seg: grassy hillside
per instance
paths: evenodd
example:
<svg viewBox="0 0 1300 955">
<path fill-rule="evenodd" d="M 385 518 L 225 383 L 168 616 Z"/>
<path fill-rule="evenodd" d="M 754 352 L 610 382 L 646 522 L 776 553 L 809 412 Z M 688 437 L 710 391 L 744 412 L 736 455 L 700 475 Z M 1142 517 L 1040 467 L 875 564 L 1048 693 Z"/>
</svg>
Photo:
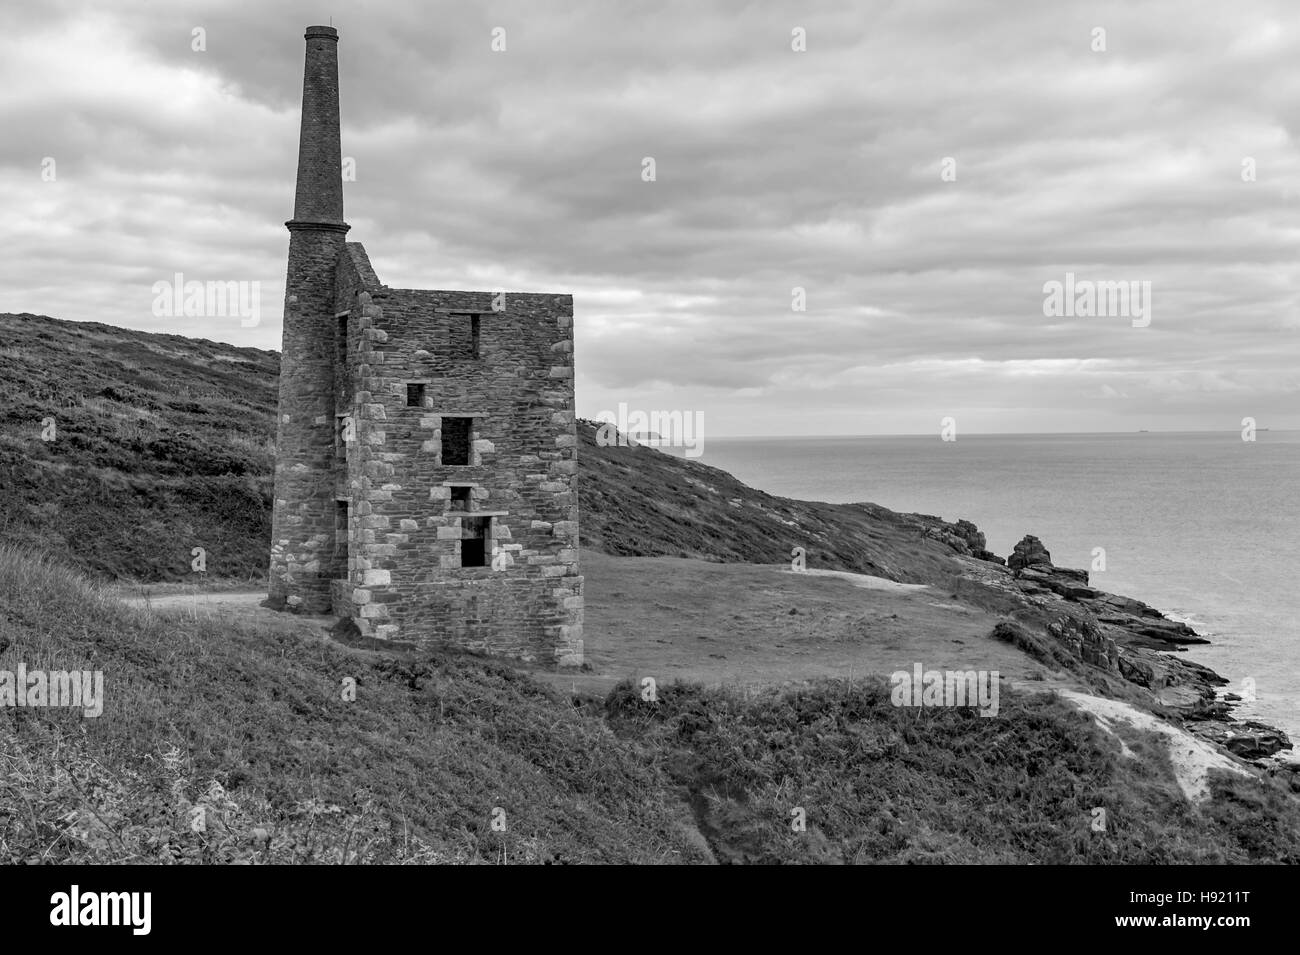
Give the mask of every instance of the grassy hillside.
<svg viewBox="0 0 1300 955">
<path fill-rule="evenodd" d="M 0 316 L 0 477 L 8 491 L 0 500 L 0 537 L 42 549 L 102 579 L 177 580 L 190 577 L 191 549 L 205 547 L 209 576 L 250 579 L 265 574 L 269 541 L 278 354 L 212 342 L 23 314 Z M 597 447 L 592 426 L 581 423 L 579 468 L 583 545 L 617 555 L 678 556 L 756 563 L 788 561 L 793 546 L 806 548 L 809 566 L 866 572 L 901 580 L 932 581 L 952 575 L 951 552 L 913 519 L 871 506 L 817 504 L 778 498 L 747 487 L 725 472 L 647 448 Z M 43 421 L 55 423 L 54 440 L 42 440 Z"/>
<path fill-rule="evenodd" d="M 497 861 L 530 862 L 628 861 L 640 863 L 697 858 L 670 808 L 665 779 L 605 728 L 505 666 L 447 656 L 416 663 L 393 657 L 367 659 L 298 635 L 131 611 L 72 572 L 6 547 L 0 552 L 0 667 L 103 669 L 106 703 L 98 719 L 49 709 L 0 709 L 0 861 L 387 862 Z M 205 806 L 206 833 L 191 832 L 192 809 Z M 505 833 L 492 831 L 493 809 L 505 810 Z M 343 679 L 356 680 L 355 702 L 342 700 Z"/>
<path fill-rule="evenodd" d="M 898 710 L 881 682 L 829 683 L 755 696 L 667 685 L 652 704 L 624 683 L 603 700 L 564 698 L 501 665 L 459 654 L 414 659 L 347 648 L 296 633 L 128 609 L 77 573 L 7 546 L 0 549 L 0 670 L 94 668 L 105 672 L 104 715 L 86 719 L 75 711 L 0 708 L 0 862 L 698 862 L 1300 862 L 1300 813 L 1271 780 L 1219 780 L 1212 803 L 1195 809 L 1181 799 L 1162 748 L 1133 733 L 1125 739 L 1143 758 L 1131 760 L 1086 717 L 1048 696 L 1004 700 L 1000 717 L 980 720 L 964 710 Z M 1096 806 L 1108 810 L 1104 833 L 1089 827 Z M 342 700 L 343 679 L 356 679 L 356 701 Z M 806 812 L 806 831 L 791 828 L 795 807 Z M 201 807 L 204 831 L 193 831 Z"/>
<path fill-rule="evenodd" d="M 35 315 L 0 315 L 0 481 L 7 491 L 0 500 L 0 537 L 41 548 L 101 578 L 177 579 L 189 572 L 192 547 L 205 547 L 213 576 L 250 577 L 264 574 L 270 530 L 270 499 L 278 354 L 177 336 L 135 332 L 98 324 L 61 322 Z"/>
<path fill-rule="evenodd" d="M 724 471 L 647 447 L 598 447 L 594 423 L 579 421 L 581 447 L 579 458 L 583 545 L 614 555 L 695 557 L 737 563 L 789 563 L 793 546 L 805 548 L 808 567 L 867 573 L 896 580 L 922 583 L 947 581 L 957 572 L 950 547 L 924 532 L 942 521 L 901 514 L 870 504 L 828 504 L 782 498 L 751 488 Z"/>
<path fill-rule="evenodd" d="M 1300 862 L 1300 810 L 1274 779 L 1216 777 L 1211 801 L 1196 807 L 1184 800 L 1163 743 L 1131 728 L 1116 727 L 1135 760 L 1086 716 L 1049 695 L 1003 696 L 1000 717 L 982 720 L 961 709 L 895 709 L 881 680 L 823 681 L 758 694 L 669 684 L 649 703 L 627 682 L 602 697 L 562 695 L 504 665 L 457 653 L 416 656 L 333 643 L 291 615 L 257 624 L 132 609 L 112 597 L 103 581 L 190 581 L 190 549 L 205 547 L 210 577 L 257 579 L 266 571 L 277 359 L 275 353 L 32 316 L 0 317 L 0 675 L 17 667 L 102 670 L 107 698 L 103 715 L 0 706 L 0 862 L 1066 862 Z M 949 584 L 974 531 L 868 505 L 833 505 L 785 500 L 748 488 L 721 471 L 645 448 L 599 447 L 583 423 L 580 480 L 584 546 L 613 555 L 698 558 L 734 564 L 786 563 L 794 545 L 807 548 L 809 567 L 858 571 L 910 582 Z M 1061 639 L 1093 631 L 1044 629 L 1061 610 L 994 589 L 980 592 L 986 608 Z M 1108 813 L 1104 832 L 1090 827 L 1097 807 Z M 806 813 L 806 830 L 792 828 L 792 809 Z M 346 680 L 355 680 L 355 700 L 342 698 Z"/>
</svg>

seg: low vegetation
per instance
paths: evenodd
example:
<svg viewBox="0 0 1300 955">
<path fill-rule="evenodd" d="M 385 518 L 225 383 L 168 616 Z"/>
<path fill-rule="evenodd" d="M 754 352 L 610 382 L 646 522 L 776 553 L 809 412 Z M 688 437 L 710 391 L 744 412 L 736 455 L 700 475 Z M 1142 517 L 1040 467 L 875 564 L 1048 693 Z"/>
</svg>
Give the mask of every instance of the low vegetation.
<svg viewBox="0 0 1300 955">
<path fill-rule="evenodd" d="M 321 640 L 127 608 L 75 572 L 5 546 L 0 554 L 0 669 L 98 669 L 104 672 L 105 707 L 99 718 L 84 718 L 79 711 L 0 708 L 0 862 L 395 862 L 494 861 L 502 862 L 667 861 L 696 858 L 674 819 L 679 812 L 659 771 L 638 758 L 607 727 L 506 666 L 452 655 L 420 661 L 360 656 Z M 343 700 L 347 679 L 356 680 L 355 702 Z M 495 808 L 506 826 L 493 830 Z"/>
<path fill-rule="evenodd" d="M 1047 698 L 1004 700 L 1000 717 L 983 720 L 966 711 L 895 709 L 880 682 L 834 683 L 749 695 L 688 685 L 662 686 L 654 703 L 625 683 L 603 700 L 562 697 L 504 665 L 461 654 L 414 658 L 342 647 L 319 637 L 128 608 L 75 570 L 9 545 L 0 551 L 0 668 L 103 670 L 106 706 L 98 719 L 51 708 L 0 708 L 0 861 L 29 863 L 180 862 L 954 862 L 1300 862 L 1300 818 L 1294 802 L 1267 780 L 1219 781 L 1211 804 L 1195 809 L 1182 800 L 1158 745 L 1131 761 L 1085 717 Z M 1096 807 L 1108 810 L 1105 832 L 1090 828 Z M 806 832 L 793 827 L 795 808 L 806 812 Z M 356 681 L 355 701 L 343 699 L 348 679 Z"/>
<path fill-rule="evenodd" d="M 176 336 L 137 332 L 89 323 L 67 323 L 32 315 L 0 315 L 0 437 L 0 538 L 44 551 L 101 579 L 178 580 L 190 574 L 193 547 L 203 547 L 211 576 L 250 579 L 264 573 L 270 524 L 270 500 L 278 354 Z"/>
<path fill-rule="evenodd" d="M 1117 742 L 1100 734 L 1092 719 L 1050 695 L 1013 696 L 994 719 L 981 718 L 971 709 L 896 708 L 883 679 L 750 693 L 682 685 L 660 688 L 658 705 L 648 706 L 629 683 L 612 691 L 605 707 L 620 736 L 644 746 L 688 794 L 718 860 L 751 863 L 844 862 L 857 863 L 1132 864 L 1300 862 L 1300 807 L 1277 783 L 1224 776 L 1215 780 L 1213 802 L 1196 808 L 1184 800 L 1172 776 L 1163 744 L 1128 731 L 1126 742 L 1140 758 L 1121 757 Z M 797 810 L 802 810 L 808 832 L 795 831 Z"/>
<path fill-rule="evenodd" d="M 0 315 L 0 616 L 0 670 L 96 670 L 104 673 L 104 713 L 0 705 L 0 863 L 175 862 L 761 862 L 1300 862 L 1300 819 L 1295 800 L 1269 779 L 1216 778 L 1211 802 L 1193 807 L 1182 798 L 1162 744 L 1129 730 L 1130 759 L 1085 716 L 1046 695 L 1003 698 L 999 717 L 982 720 L 964 709 L 896 709 L 880 681 L 828 682 L 758 693 L 684 685 L 661 686 L 653 702 L 627 682 L 602 699 L 562 696 L 501 663 L 456 653 L 415 656 L 344 646 L 300 625 L 263 625 L 133 609 L 113 597 L 105 582 L 167 582 L 162 589 L 193 587 L 192 548 L 204 547 L 208 578 L 224 584 L 263 575 L 269 534 L 277 354 L 30 315 Z M 952 574 L 951 551 L 910 518 L 872 506 L 789 501 L 753 490 L 721 471 L 647 449 L 598 447 L 592 425 L 583 422 L 580 479 L 584 545 L 615 555 L 675 556 L 758 563 L 785 562 L 796 538 L 814 566 L 941 584 Z M 996 633 L 1054 671 L 1068 663 L 1055 647 L 1011 625 Z"/>
</svg>

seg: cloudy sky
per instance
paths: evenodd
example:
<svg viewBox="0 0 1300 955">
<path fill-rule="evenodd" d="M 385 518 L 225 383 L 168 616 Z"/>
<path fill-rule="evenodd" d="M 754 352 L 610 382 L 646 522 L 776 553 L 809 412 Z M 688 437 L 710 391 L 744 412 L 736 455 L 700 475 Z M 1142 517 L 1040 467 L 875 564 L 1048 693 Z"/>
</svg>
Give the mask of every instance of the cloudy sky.
<svg viewBox="0 0 1300 955">
<path fill-rule="evenodd" d="M 0 308 L 278 349 L 300 107 L 304 26 L 331 21 L 339 29 L 343 152 L 356 166 L 345 187 L 346 217 L 388 286 L 567 292 L 575 294 L 579 413 L 589 417 L 618 406 L 703 412 L 708 435 L 932 433 L 951 415 L 961 432 L 1238 429 L 1245 415 L 1275 429 L 1300 427 L 1299 160 L 1294 125 L 1300 107 L 1300 7 L 1293 0 L 1101 2 L 780 2 L 364 3 L 228 2 L 6 3 L 0 36 Z M 154 316 L 154 284 L 181 272 L 187 280 L 260 282 L 261 320 L 249 328 L 238 317 Z M 1150 315 L 1044 315 L 1045 282 L 1150 282 Z M 505 51 L 492 50 L 494 29 L 504 30 Z"/>
</svg>

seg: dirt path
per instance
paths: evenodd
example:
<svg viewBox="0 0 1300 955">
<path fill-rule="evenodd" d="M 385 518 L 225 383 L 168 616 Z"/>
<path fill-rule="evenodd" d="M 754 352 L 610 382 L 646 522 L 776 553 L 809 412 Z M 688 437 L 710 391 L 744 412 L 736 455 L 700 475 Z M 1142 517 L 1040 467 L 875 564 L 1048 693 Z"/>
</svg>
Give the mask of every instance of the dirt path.
<svg viewBox="0 0 1300 955">
<path fill-rule="evenodd" d="M 218 591 L 203 593 L 174 593 L 149 597 L 124 595 L 119 598 L 127 605 L 156 612 L 194 617 L 214 617 L 226 620 L 250 623 L 284 632 L 292 632 L 315 638 L 326 635 L 337 621 L 336 616 L 278 613 L 260 605 L 267 597 L 264 588 L 253 591 L 242 590 Z"/>
<path fill-rule="evenodd" d="M 246 611 L 260 609 L 257 604 L 266 599 L 266 595 L 262 590 L 256 591 L 232 591 L 185 594 L 173 594 L 145 597 L 122 597 L 123 602 L 129 605 L 149 609 L 190 612 L 196 609 L 207 612 L 218 611 Z"/>
</svg>

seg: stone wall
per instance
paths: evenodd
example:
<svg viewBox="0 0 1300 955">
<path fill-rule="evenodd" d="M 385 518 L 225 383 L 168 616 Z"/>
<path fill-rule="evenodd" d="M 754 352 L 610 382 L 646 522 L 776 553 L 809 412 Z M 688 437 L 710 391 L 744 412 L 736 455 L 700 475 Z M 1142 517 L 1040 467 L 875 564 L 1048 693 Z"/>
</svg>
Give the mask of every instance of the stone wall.
<svg viewBox="0 0 1300 955">
<path fill-rule="evenodd" d="M 330 609 L 331 562 L 335 545 L 335 430 L 334 269 L 345 236 L 340 230 L 296 229 L 291 231 L 281 366 L 269 592 L 272 601 L 307 611 L 324 613 Z"/>
<path fill-rule="evenodd" d="M 290 234 L 285 294 L 269 580 L 271 605 L 312 612 L 327 612 L 332 606 L 331 589 L 338 563 L 335 491 L 335 371 L 338 366 L 335 342 L 336 269 L 348 229 L 343 219 L 338 93 L 337 30 L 317 25 L 306 29 L 304 78 L 294 218 L 286 224 Z"/>
<path fill-rule="evenodd" d="M 350 616 L 365 635 L 426 645 L 442 643 L 569 665 L 582 663 L 583 578 L 579 574 L 571 296 L 565 295 L 399 290 L 381 285 L 361 245 L 345 242 L 339 135 L 337 30 L 313 25 L 307 29 L 298 171 L 286 285 L 270 577 L 271 605 Z"/>
<path fill-rule="evenodd" d="M 348 310 L 356 435 L 347 449 L 347 475 L 352 504 L 350 579 L 356 624 L 363 634 L 424 644 L 446 643 L 525 659 L 581 663 L 582 578 L 579 574 L 571 296 L 540 294 L 505 294 L 502 311 L 493 310 L 493 293 L 388 289 L 376 283 L 362 252 L 352 246 L 340 264 L 336 311 Z M 443 420 L 450 417 L 472 418 L 469 463 L 458 466 L 443 460 Z M 487 523 L 486 560 L 497 550 L 496 566 L 462 567 L 469 514 Z M 479 315 L 478 357 L 462 357 L 469 315 Z M 457 511 L 452 486 L 468 487 L 468 512 Z M 408 385 L 424 386 L 419 405 L 410 407 Z"/>
</svg>

